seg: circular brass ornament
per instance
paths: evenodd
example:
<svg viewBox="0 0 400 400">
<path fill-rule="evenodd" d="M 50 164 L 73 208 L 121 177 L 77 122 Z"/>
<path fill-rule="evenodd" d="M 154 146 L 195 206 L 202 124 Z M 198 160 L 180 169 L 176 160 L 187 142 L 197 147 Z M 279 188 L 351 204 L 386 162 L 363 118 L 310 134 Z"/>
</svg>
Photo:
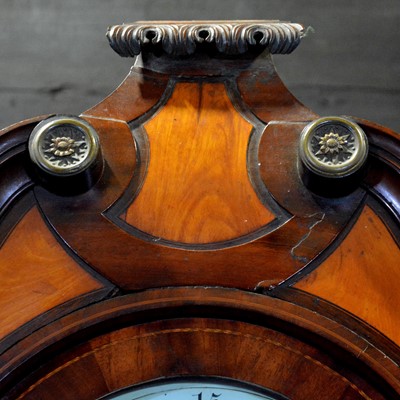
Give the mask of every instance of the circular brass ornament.
<svg viewBox="0 0 400 400">
<path fill-rule="evenodd" d="M 78 117 L 59 115 L 47 119 L 41 122 L 35 127 L 30 136 L 29 143 L 29 154 L 32 162 L 45 172 L 53 175 L 66 176 L 78 174 L 89 168 L 95 162 L 100 150 L 100 145 L 98 136 L 94 128 L 86 121 Z"/>
<path fill-rule="evenodd" d="M 361 127 L 349 119 L 341 117 L 325 117 L 313 121 L 303 129 L 300 140 L 300 156 L 301 160 L 308 170 L 319 176 L 329 178 L 342 178 L 353 174 L 361 169 L 367 159 L 368 149 L 368 144 L 366 136 Z"/>
</svg>

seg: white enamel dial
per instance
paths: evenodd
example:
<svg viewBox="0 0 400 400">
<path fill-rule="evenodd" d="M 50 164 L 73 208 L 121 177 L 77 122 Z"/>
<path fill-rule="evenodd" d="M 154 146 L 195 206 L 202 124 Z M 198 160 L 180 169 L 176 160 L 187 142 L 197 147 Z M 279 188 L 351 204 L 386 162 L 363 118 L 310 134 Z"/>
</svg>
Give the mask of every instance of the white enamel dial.
<svg viewBox="0 0 400 400">
<path fill-rule="evenodd" d="M 128 390 L 109 395 L 103 398 L 105 400 L 277 400 L 286 398 L 279 395 L 267 394 L 258 390 L 249 389 L 246 385 L 245 387 L 229 384 L 225 384 L 204 381 L 204 382 L 187 381 L 177 382 L 150 385 L 145 387 Z"/>
</svg>

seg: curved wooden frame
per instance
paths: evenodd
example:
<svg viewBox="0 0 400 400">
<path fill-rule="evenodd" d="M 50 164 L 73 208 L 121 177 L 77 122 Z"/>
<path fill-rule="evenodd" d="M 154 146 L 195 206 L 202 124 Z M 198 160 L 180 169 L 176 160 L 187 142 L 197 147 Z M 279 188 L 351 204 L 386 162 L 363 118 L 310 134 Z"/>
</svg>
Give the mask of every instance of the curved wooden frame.
<svg viewBox="0 0 400 400">
<path fill-rule="evenodd" d="M 220 376 L 266 387 L 295 400 L 309 398 L 339 399 L 345 393 L 352 399 L 398 398 L 400 394 L 400 372 L 397 365 L 370 344 L 353 332 L 333 321 L 289 303 L 265 296 L 232 290 L 194 287 L 156 290 L 115 298 L 79 310 L 39 330 L 16 345 L 5 354 L 6 364 L 1 368 L 2 384 L 2 399 L 33 399 L 68 398 L 93 399 L 124 387 L 167 377 L 196 376 Z"/>
</svg>

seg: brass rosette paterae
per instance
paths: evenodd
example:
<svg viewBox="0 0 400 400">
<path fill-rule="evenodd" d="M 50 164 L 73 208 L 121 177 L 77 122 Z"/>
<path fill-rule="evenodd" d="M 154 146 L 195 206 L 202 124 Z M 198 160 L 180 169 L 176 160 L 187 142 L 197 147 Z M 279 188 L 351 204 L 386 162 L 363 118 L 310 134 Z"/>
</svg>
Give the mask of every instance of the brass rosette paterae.
<svg viewBox="0 0 400 400">
<path fill-rule="evenodd" d="M 35 166 L 36 174 L 40 179 L 50 190 L 74 194 L 88 189 L 99 179 L 103 166 L 99 137 L 94 128 L 85 120 L 76 116 L 62 115 L 56 115 L 42 121 L 35 127 L 30 136 L 28 145 L 30 158 Z"/>
<path fill-rule="evenodd" d="M 341 196 L 355 189 L 363 173 L 368 153 L 368 143 L 366 135 L 359 125 L 347 118 L 341 117 L 324 117 L 315 120 L 308 124 L 301 133 L 299 149 L 302 177 L 304 182 L 308 188 L 318 193 L 333 196 Z"/>
</svg>

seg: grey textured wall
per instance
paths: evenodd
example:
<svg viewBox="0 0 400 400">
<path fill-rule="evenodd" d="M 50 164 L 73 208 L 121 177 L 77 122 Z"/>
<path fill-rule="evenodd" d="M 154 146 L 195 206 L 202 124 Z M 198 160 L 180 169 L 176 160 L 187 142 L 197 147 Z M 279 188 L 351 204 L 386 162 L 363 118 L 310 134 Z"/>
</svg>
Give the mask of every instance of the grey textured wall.
<svg viewBox="0 0 400 400">
<path fill-rule="evenodd" d="M 104 35 L 108 25 L 144 19 L 282 19 L 314 26 L 315 33 L 305 39 L 297 50 L 290 56 L 275 56 L 275 61 L 282 78 L 297 97 L 321 115 L 352 115 L 372 120 L 400 131 L 400 0 L 338 0 L 334 1 L 312 0 L 249 0 L 245 1 L 223 0 L 59 0 L 0 0 L 0 127 L 37 115 L 56 112 L 78 114 L 102 99 L 118 85 L 127 73 L 132 60 L 119 58 L 109 47 Z"/>
</svg>

